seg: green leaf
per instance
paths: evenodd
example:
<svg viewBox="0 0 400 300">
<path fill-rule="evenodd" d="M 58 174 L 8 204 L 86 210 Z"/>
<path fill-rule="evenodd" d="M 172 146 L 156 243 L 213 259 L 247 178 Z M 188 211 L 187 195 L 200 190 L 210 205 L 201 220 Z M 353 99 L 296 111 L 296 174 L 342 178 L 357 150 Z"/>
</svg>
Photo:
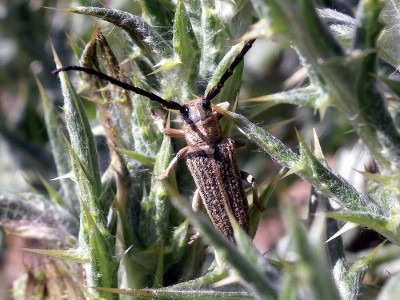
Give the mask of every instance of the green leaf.
<svg viewBox="0 0 400 300">
<path fill-rule="evenodd" d="M 60 118 L 55 112 L 56 110 L 50 101 L 45 90 L 40 81 L 36 79 L 42 102 L 44 111 L 44 116 L 46 125 L 46 129 L 48 134 L 53 157 L 57 171 L 57 176 L 61 176 L 70 172 L 72 168 L 70 158 L 65 150 L 65 145 L 61 133 L 65 127 Z M 75 183 L 68 178 L 66 179 L 60 179 L 63 197 L 66 207 L 73 213 L 79 213 L 78 194 Z"/>
<path fill-rule="evenodd" d="M 175 261 L 179 261 L 182 260 L 184 254 L 187 249 L 188 245 L 188 241 L 190 236 L 190 230 L 189 226 L 190 226 L 189 222 L 187 219 L 181 223 L 174 231 L 172 237 L 173 241 L 172 246 L 173 247 L 171 251 L 173 256 L 174 256 Z"/>
<path fill-rule="evenodd" d="M 382 233 L 384 232 L 388 233 L 389 229 L 389 224 L 387 217 L 362 211 L 348 212 L 331 212 L 327 213 L 327 216 L 339 220 L 356 223 L 360 225 L 366 226 L 375 230 Z"/>
<path fill-rule="evenodd" d="M 165 28 L 172 28 L 173 24 L 173 18 L 175 7 L 172 1 L 168 0 L 142 0 L 140 1 L 143 12 L 150 21 L 150 25 L 168 40 L 171 38 L 171 33 Z"/>
<path fill-rule="evenodd" d="M 118 147 L 112 147 L 114 150 L 131 158 L 140 163 L 144 165 L 152 165 L 155 163 L 156 159 L 153 157 L 149 156 L 139 153 L 138 152 L 120 148 Z"/>
<path fill-rule="evenodd" d="M 395 79 L 390 78 L 386 76 L 378 75 L 377 77 L 385 86 L 391 90 L 394 94 L 393 96 L 395 100 L 399 99 L 400 95 L 400 81 Z"/>
<path fill-rule="evenodd" d="M 277 0 L 270 0 L 268 1 L 281 8 L 281 17 L 290 22 L 287 23 L 290 28 L 291 37 L 296 41 L 296 45 L 299 49 L 308 59 L 313 60 L 329 58 L 330 57 L 343 56 L 343 50 L 327 27 L 318 16 L 312 0 L 306 0 L 299 2 L 295 2 L 288 0 L 279 1 Z"/>
<path fill-rule="evenodd" d="M 333 193 L 335 196 L 337 201 L 347 209 L 351 211 L 358 211 L 363 212 L 368 211 L 372 213 L 379 213 L 384 215 L 383 209 L 378 204 L 371 200 L 365 198 L 355 190 L 355 188 L 346 181 L 339 175 L 334 174 L 325 163 L 321 163 L 313 154 L 305 142 L 301 135 L 297 132 L 297 134 L 300 144 L 300 164 L 303 168 L 299 173 L 309 180 L 314 186 L 324 192 Z"/>
<path fill-rule="evenodd" d="M 226 101 L 233 103 L 237 96 L 240 90 L 243 67 L 243 62 L 238 65 L 234 71 L 233 75 L 227 80 L 224 86 L 219 95 L 216 96 L 213 101 L 215 103 Z M 244 43 L 240 43 L 237 45 L 233 46 L 220 62 L 216 68 L 214 73 L 208 84 L 204 94 L 205 95 L 215 86 L 216 86 L 221 78 L 225 72 L 230 66 L 232 62 L 240 52 L 243 48 Z"/>
<path fill-rule="evenodd" d="M 61 87 L 64 99 L 64 108 L 68 132 L 72 147 L 73 147 L 78 159 L 82 165 L 82 170 L 86 178 L 80 178 L 76 172 L 75 175 L 78 180 L 88 180 L 88 186 L 93 194 L 85 200 L 92 200 L 92 201 L 100 195 L 101 189 L 101 184 L 99 166 L 97 158 L 97 153 L 91 128 L 88 120 L 81 100 L 76 93 L 64 71 L 59 74 L 60 77 Z M 54 52 L 55 61 L 58 68 L 60 68 L 61 64 L 56 53 Z M 82 195 L 82 189 L 81 191 L 81 196 L 85 197 L 87 195 Z M 95 206 L 93 201 L 90 205 Z"/>
<path fill-rule="evenodd" d="M 37 249 L 29 248 L 21 248 L 25 251 L 49 256 L 54 257 L 61 259 L 70 260 L 79 263 L 85 263 L 89 261 L 89 255 L 80 249 L 58 250 Z"/>
<path fill-rule="evenodd" d="M 285 207 L 284 211 L 285 215 L 284 220 L 295 250 L 298 257 L 293 267 L 286 270 L 286 272 L 290 272 L 293 279 L 296 286 L 297 293 L 303 295 L 308 299 L 340 299 L 339 295 L 327 264 L 327 260 L 325 254 L 325 250 L 322 245 L 322 240 L 324 236 L 325 222 L 322 215 L 317 216 L 309 233 L 307 233 L 291 207 Z"/>
<path fill-rule="evenodd" d="M 118 265 L 115 259 L 115 245 L 114 247 L 115 240 L 111 238 L 108 232 L 106 232 L 102 225 L 97 222 L 92 217 L 88 207 L 83 203 L 82 208 L 84 216 L 82 218 L 86 221 L 85 230 L 88 237 L 87 248 L 89 255 L 89 260 L 87 266 L 91 272 L 91 278 L 88 280 L 92 284 L 89 291 L 99 292 L 94 287 L 108 287 L 112 288 L 117 286 L 118 278 L 117 273 L 118 269 Z M 117 299 L 116 295 L 110 293 L 104 292 L 98 295 L 107 299 Z"/>
<path fill-rule="evenodd" d="M 197 289 L 207 289 L 214 284 L 218 282 L 227 278 L 228 272 L 226 265 L 220 264 L 219 265 L 214 262 L 212 266 L 211 266 L 206 274 L 197 278 L 178 283 L 172 286 L 171 289 L 181 291 Z"/>
<path fill-rule="evenodd" d="M 386 0 L 365 0 L 360 2 L 357 13 L 357 25 L 354 40 L 354 49 L 359 49 L 363 50 L 375 47 L 376 41 L 379 35 L 383 28 L 383 24 L 379 21 L 379 17 L 383 8 L 387 2 Z"/>
<path fill-rule="evenodd" d="M 200 48 L 202 48 L 202 41 L 201 22 L 201 14 L 198 13 L 202 10 L 201 5 L 201 1 L 195 0 L 187 0 L 186 2 L 185 0 L 185 5 L 190 22 L 199 47 Z"/>
<path fill-rule="evenodd" d="M 171 138 L 165 135 L 155 162 L 149 200 L 155 203 L 155 215 L 153 215 L 155 223 L 155 238 L 161 240 L 165 240 L 162 244 L 169 239 L 171 234 L 170 230 L 169 219 L 170 203 L 167 198 L 167 191 L 164 184 L 155 177 L 162 173 L 168 166 L 171 160 L 172 148 Z M 173 177 L 171 180 L 173 183 Z"/>
<path fill-rule="evenodd" d="M 200 232 L 203 238 L 212 244 L 217 252 L 218 256 L 221 258 L 234 268 L 235 272 L 243 279 L 243 283 L 248 290 L 254 293 L 254 296 L 258 299 L 273 299 L 277 298 L 277 293 L 272 282 L 264 273 L 264 271 L 261 266 L 250 259 L 236 248 L 234 244 L 227 240 L 211 223 L 204 215 L 194 213 L 189 206 L 180 196 L 173 194 L 173 203 L 196 227 Z M 257 262 L 261 259 L 263 258 L 258 257 Z"/>
<path fill-rule="evenodd" d="M 245 34 L 251 25 L 253 21 L 253 7 L 251 1 L 245 0 L 234 0 L 232 5 L 234 5 L 234 15 L 230 18 L 229 23 L 229 30 L 231 38 L 235 39 L 239 38 L 244 34 Z"/>
<path fill-rule="evenodd" d="M 293 104 L 301 107 L 305 107 L 318 108 L 322 106 L 326 106 L 327 104 L 321 101 L 324 101 L 328 100 L 321 91 L 322 90 L 312 86 L 308 86 L 303 88 L 297 88 L 282 92 L 261 96 L 244 101 L 244 103 L 249 104 L 257 104 L 267 102 L 282 103 Z"/>
<path fill-rule="evenodd" d="M 167 136 L 164 136 L 163 142 L 158 153 L 154 168 L 154 174 L 152 177 L 152 182 L 148 202 L 155 208 L 149 211 L 151 220 L 150 226 L 147 230 L 149 231 L 150 243 L 157 243 L 157 264 L 154 276 L 154 286 L 159 285 L 163 285 L 163 276 L 166 270 L 166 267 L 164 261 L 164 248 L 171 237 L 170 212 L 171 208 L 171 204 L 168 200 L 167 191 L 164 184 L 156 178 L 156 174 L 161 174 L 167 167 L 171 159 L 171 152 L 172 148 L 171 143 L 171 138 Z"/>
<path fill-rule="evenodd" d="M 317 8 L 316 10 L 319 16 L 329 28 L 334 35 L 337 40 L 340 41 L 342 46 L 349 48 L 352 46 L 354 33 L 356 26 L 356 20 L 350 16 L 339 11 L 332 9 L 326 8 L 320 9 L 322 8 Z"/>
<path fill-rule="evenodd" d="M 181 97 L 180 101 L 185 102 L 191 98 L 197 93 L 197 84 L 199 68 L 200 50 L 191 25 L 190 20 L 187 14 L 183 0 L 179 0 L 175 14 L 175 18 L 173 30 L 173 43 L 175 54 L 180 63 L 179 76 L 183 81 L 179 86 L 181 90 L 180 97 Z"/>
<path fill-rule="evenodd" d="M 381 15 L 381 19 L 384 24 L 384 29 L 382 33 L 378 39 L 377 48 L 378 46 L 379 55 L 386 61 L 396 68 L 400 65 L 400 45 L 396 41 L 400 38 L 398 28 L 398 22 L 400 15 L 400 3 L 395 0 L 389 0 L 383 9 Z"/>
<path fill-rule="evenodd" d="M 222 21 L 219 16 L 215 8 L 215 0 L 201 0 L 201 41 L 198 43 L 201 45 L 202 53 L 200 64 L 200 77 L 207 78 L 211 74 L 213 74 L 217 65 L 222 59 L 225 54 L 226 42 L 229 38 L 226 28 L 222 25 Z"/>
<path fill-rule="evenodd" d="M 138 289 L 134 290 L 130 289 L 125 290 L 123 289 L 99 288 L 99 290 L 107 291 L 123 295 L 138 297 L 141 299 L 177 299 L 175 300 L 183 299 L 181 300 L 190 299 L 221 299 L 244 300 L 249 300 L 254 299 L 249 293 L 245 292 L 213 291 L 215 290 L 175 290 L 167 288 L 161 289 Z"/>
<path fill-rule="evenodd" d="M 271 208 L 271 204 L 273 204 L 267 202 L 273 192 L 274 192 L 275 188 L 280 180 L 285 176 L 286 171 L 283 167 L 270 181 L 265 187 L 263 190 L 261 190 L 259 187 L 259 191 L 262 191 L 259 195 L 259 200 L 260 204 L 264 207 L 265 211 Z M 254 237 L 258 228 L 259 222 L 262 215 L 262 212 L 254 205 L 253 204 L 250 210 L 250 217 L 252 226 L 251 235 L 253 237 Z"/>
<path fill-rule="evenodd" d="M 272 159 L 283 166 L 291 169 L 325 194 L 335 198 L 338 202 L 346 208 L 364 212 L 367 210 L 374 214 L 385 216 L 389 213 L 384 212 L 381 207 L 371 200 L 365 198 L 355 190 L 355 188 L 342 178 L 323 165 L 314 157 L 302 138 L 299 136 L 300 143 L 302 147 L 302 156 L 300 157 L 283 144 L 281 141 L 271 135 L 265 130 L 252 123 L 243 116 L 217 108 L 215 109 L 230 117 L 243 133 L 251 140 L 270 155 Z"/>
<path fill-rule="evenodd" d="M 117 286 L 117 265 L 114 259 L 115 253 L 115 248 L 114 239 L 106 229 L 105 212 L 101 211 L 101 207 L 99 201 L 101 197 L 101 184 L 99 167 L 94 139 L 83 105 L 72 86 L 66 74 L 61 71 L 60 76 L 61 86 L 64 98 L 64 107 L 68 131 L 71 141 L 71 145 L 65 138 L 65 143 L 70 154 L 74 173 L 80 188 L 81 211 L 80 220 L 81 221 L 79 247 L 89 251 L 89 262 L 84 266 L 88 269 L 87 274 L 88 286 L 93 287 L 103 286 L 106 287 L 113 287 Z M 99 293 L 91 287 L 91 291 L 107 299 L 114 299 L 116 296 L 108 293 Z M 57 68 L 62 66 L 55 52 L 54 53 Z"/>
<path fill-rule="evenodd" d="M 400 273 L 396 273 L 396 274 L 391 275 L 389 279 L 386 282 L 380 292 L 377 299 L 380 300 L 394 300 L 400 293 Z"/>
<path fill-rule="evenodd" d="M 53 202 L 54 204 L 62 206 L 65 204 L 64 200 L 50 184 L 40 175 L 38 176 L 45 187 L 49 196 Z"/>
<path fill-rule="evenodd" d="M 158 142 L 162 135 L 159 131 L 156 131 L 153 125 L 154 121 L 151 110 L 153 106 L 153 103 L 143 96 L 139 95 L 134 95 L 133 98 L 134 104 L 135 104 L 132 112 L 131 125 L 133 138 L 134 136 L 135 146 L 134 151 L 142 154 L 143 156 L 154 157 L 156 156 L 158 150 L 157 148 Z M 140 87 L 139 81 L 134 83 Z"/>
<path fill-rule="evenodd" d="M 170 58 L 174 55 L 171 46 L 163 39 L 161 35 L 157 32 L 142 19 L 141 18 L 126 12 L 114 9 L 91 7 L 77 7 L 68 9 L 69 12 L 88 15 L 97 17 L 98 18 L 109 22 L 121 28 L 128 33 L 131 38 L 136 41 L 145 54 L 150 53 L 153 57 L 154 61 L 158 61 L 164 58 Z"/>
<path fill-rule="evenodd" d="M 359 291 L 363 281 L 364 277 L 376 255 L 380 250 L 386 242 L 386 240 L 379 245 L 372 251 L 367 255 L 357 261 L 351 266 L 348 269 L 343 275 L 342 280 L 343 278 L 343 285 L 338 287 L 342 287 L 342 291 L 346 286 L 346 290 L 342 292 L 342 297 L 348 299 L 352 298 L 354 299 L 359 295 Z"/>
<path fill-rule="evenodd" d="M 254 7 L 254 11 L 261 20 L 260 22 L 262 27 L 265 27 L 263 32 L 266 37 L 270 37 L 275 34 L 287 33 L 289 29 L 288 24 L 289 20 L 283 17 L 284 15 L 281 9 L 275 1 L 255 0 L 251 0 L 253 7 Z"/>
<path fill-rule="evenodd" d="M 383 174 L 399 169 L 400 158 L 400 135 L 385 105 L 382 94 L 378 89 L 373 75 L 376 71 L 377 64 L 375 47 L 376 39 L 381 27 L 376 20 L 384 1 L 362 1 L 357 12 L 357 23 L 355 47 L 351 55 L 346 55 L 341 47 L 318 17 L 311 0 L 301 2 L 269 0 L 267 4 L 281 8 L 275 18 L 286 20 L 291 33 L 287 33 L 287 37 L 292 40 L 304 61 L 310 74 L 315 73 L 320 77 L 320 81 L 324 88 L 328 92 L 332 102 L 349 121 L 372 153 Z"/>
</svg>

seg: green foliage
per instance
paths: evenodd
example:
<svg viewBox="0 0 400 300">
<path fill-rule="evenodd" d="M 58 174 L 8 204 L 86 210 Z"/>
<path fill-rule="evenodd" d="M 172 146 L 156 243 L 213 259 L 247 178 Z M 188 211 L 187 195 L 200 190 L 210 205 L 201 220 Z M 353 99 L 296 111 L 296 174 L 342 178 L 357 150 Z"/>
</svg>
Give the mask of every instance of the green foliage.
<svg viewBox="0 0 400 300">
<path fill-rule="evenodd" d="M 383 244 L 351 263 L 347 257 L 341 237 L 323 243 L 338 232 L 342 220 L 374 230 L 396 245 L 400 245 L 399 194 L 400 136 L 397 119 L 398 80 L 388 72 L 398 67 L 398 38 L 390 29 L 397 25 L 399 18 L 392 17 L 399 7 L 396 1 L 365 0 L 360 2 L 353 17 L 320 6 L 317 10 L 312 0 L 295 1 L 289 0 L 216 1 L 209 0 L 147 1 L 131 6 L 132 12 L 103 7 L 81 6 L 68 9 L 68 13 L 94 17 L 98 21 L 86 45 L 70 40 L 71 48 L 83 66 L 98 70 L 169 100 L 183 103 L 198 95 L 204 95 L 215 85 L 242 48 L 244 38 L 272 39 L 293 47 L 307 76 L 294 88 L 248 99 L 244 103 L 252 106 L 258 117 L 263 119 L 265 103 L 284 103 L 319 112 L 322 127 L 335 110 L 368 149 L 377 168 L 363 172 L 367 189 L 363 194 L 328 165 L 316 133 L 311 148 L 297 130 L 298 153 L 266 130 L 265 126 L 249 120 L 240 106 L 238 112 L 228 112 L 216 107 L 225 117 L 226 132 L 232 122 L 253 143 L 281 167 L 282 171 L 267 183 L 261 184 L 260 199 L 268 208 L 274 205 L 267 201 L 282 178 L 294 174 L 313 185 L 307 226 L 299 219 L 290 203 L 279 203 L 286 229 L 286 244 L 276 249 L 268 260 L 256 250 L 251 240 L 232 219 L 237 245 L 229 242 L 214 228 L 204 212 L 194 213 L 188 204 L 195 190 L 186 170 L 180 169 L 164 183 L 155 177 L 163 172 L 179 147 L 159 132 L 153 116 L 168 120 L 166 126 L 175 127 L 178 120 L 173 114 L 168 115 L 145 97 L 122 90 L 98 78 L 79 73 L 71 75 L 80 85 L 72 84 L 67 73 L 60 73 L 64 119 L 55 113 L 53 104 L 41 83 L 37 81 L 43 105 L 45 123 L 60 185 L 59 191 L 41 178 L 49 196 L 32 193 L 0 198 L 0 223 L 10 232 L 49 241 L 51 250 L 30 249 L 29 251 L 67 260 L 76 268 L 82 267 L 85 272 L 83 283 L 74 282 L 75 295 L 106 299 L 215 299 L 356 299 L 366 288 L 363 280 L 367 272 L 373 273 L 380 266 L 374 259 L 389 248 Z M 242 83 L 242 63 L 213 102 L 229 101 L 235 105 Z M 385 300 L 398 289 L 399 276 L 393 276 L 382 289 L 378 297 Z M 205 264 L 204 241 L 215 250 L 215 262 L 209 266 Z M 253 234 L 262 215 L 251 207 Z M 96 134 L 107 138 L 106 155 L 96 141 Z M 37 232 L 24 230 L 18 222 L 23 220 L 38 228 Z M 56 68 L 69 61 L 54 53 Z M 397 254 L 377 261 L 385 262 L 399 259 Z M 89 100 L 96 109 L 96 118 L 90 115 Z M 333 130 L 338 130 L 340 119 L 336 118 Z M 190 240 L 197 230 L 201 239 Z M 229 288 L 218 287 L 228 282 Z M 291 120 L 290 115 L 280 125 Z"/>
</svg>

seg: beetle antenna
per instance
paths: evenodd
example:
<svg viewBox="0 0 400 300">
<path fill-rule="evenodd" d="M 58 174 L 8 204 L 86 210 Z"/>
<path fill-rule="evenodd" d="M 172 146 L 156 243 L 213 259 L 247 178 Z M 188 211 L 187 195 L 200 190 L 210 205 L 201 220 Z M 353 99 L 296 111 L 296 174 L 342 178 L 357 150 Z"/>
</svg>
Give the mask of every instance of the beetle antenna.
<svg viewBox="0 0 400 300">
<path fill-rule="evenodd" d="M 163 106 L 168 109 L 175 110 L 181 110 L 183 106 L 178 103 L 173 101 L 166 100 L 152 93 L 127 83 L 114 78 L 96 70 L 84 67 L 78 66 L 67 66 L 54 70 L 51 74 L 56 75 L 61 72 L 72 71 L 78 71 L 86 73 L 92 75 L 96 76 L 101 79 L 105 80 L 109 82 L 126 90 L 132 91 L 135 93 L 146 97 L 153 101 L 155 101 L 159 103 Z"/>
<path fill-rule="evenodd" d="M 240 52 L 235 58 L 229 67 L 222 76 L 218 83 L 209 91 L 205 98 L 206 101 L 210 101 L 219 94 L 225 83 L 233 73 L 233 72 L 238 65 L 243 59 L 247 52 L 249 51 L 256 39 L 252 39 L 246 42 L 246 43 Z"/>
</svg>

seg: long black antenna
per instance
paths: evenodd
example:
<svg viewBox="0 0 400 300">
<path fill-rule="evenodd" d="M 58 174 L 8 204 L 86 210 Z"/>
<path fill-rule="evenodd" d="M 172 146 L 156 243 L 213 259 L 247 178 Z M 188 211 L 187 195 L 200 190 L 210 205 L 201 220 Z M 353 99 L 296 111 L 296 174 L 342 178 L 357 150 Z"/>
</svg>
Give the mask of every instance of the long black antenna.
<svg viewBox="0 0 400 300">
<path fill-rule="evenodd" d="M 255 39 L 250 39 L 252 40 L 247 41 L 241 51 L 235 58 L 229 67 L 222 76 L 220 80 L 208 93 L 204 99 L 207 101 L 210 101 L 219 94 L 225 83 L 233 73 L 233 72 L 238 65 L 243 59 L 246 54 L 250 49 L 255 41 Z"/>
<path fill-rule="evenodd" d="M 96 70 L 84 67 L 78 66 L 68 66 L 57 69 L 52 72 L 53 75 L 56 75 L 61 72 L 72 71 L 79 71 L 84 72 L 88 74 L 94 75 L 126 90 L 132 91 L 138 94 L 146 97 L 153 101 L 155 101 L 159 103 L 168 109 L 177 110 L 181 110 L 183 106 L 178 103 L 173 101 L 166 100 L 154 94 L 140 88 L 134 86 L 125 82 L 123 82 L 105 74 Z"/>
</svg>

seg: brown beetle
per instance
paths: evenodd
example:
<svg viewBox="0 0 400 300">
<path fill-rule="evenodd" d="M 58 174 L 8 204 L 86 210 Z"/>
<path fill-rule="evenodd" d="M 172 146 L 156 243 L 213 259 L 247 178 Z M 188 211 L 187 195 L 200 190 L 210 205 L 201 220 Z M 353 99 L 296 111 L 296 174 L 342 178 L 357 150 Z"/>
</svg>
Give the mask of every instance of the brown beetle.
<svg viewBox="0 0 400 300">
<path fill-rule="evenodd" d="M 205 97 L 195 99 L 184 104 L 166 100 L 154 94 L 124 82 L 118 80 L 98 71 L 88 68 L 77 66 L 69 66 L 55 70 L 53 74 L 65 71 L 81 71 L 96 76 L 120 87 L 144 96 L 159 103 L 166 108 L 172 110 L 178 110 L 184 122 L 184 129 L 161 128 L 162 132 L 169 136 L 177 138 L 185 138 L 188 145 L 180 150 L 169 165 L 164 174 L 157 176 L 161 180 L 167 178 L 179 160 L 184 158 L 197 186 L 192 206 L 195 211 L 199 209 L 201 199 L 214 225 L 225 237 L 234 242 L 233 230 L 227 210 L 232 214 L 246 233 L 250 233 L 250 225 L 248 204 L 242 181 L 245 180 L 252 184 L 254 204 L 261 210 L 263 209 L 258 202 L 258 195 L 255 180 L 251 175 L 238 169 L 235 151 L 236 148 L 243 145 L 243 143 L 229 138 L 223 138 L 219 120 L 223 115 L 212 110 L 211 100 L 219 94 L 227 80 L 252 46 L 255 40 L 248 41 L 223 75 L 217 85 L 210 90 Z M 222 103 L 218 106 L 228 109 L 227 103 Z"/>
</svg>

